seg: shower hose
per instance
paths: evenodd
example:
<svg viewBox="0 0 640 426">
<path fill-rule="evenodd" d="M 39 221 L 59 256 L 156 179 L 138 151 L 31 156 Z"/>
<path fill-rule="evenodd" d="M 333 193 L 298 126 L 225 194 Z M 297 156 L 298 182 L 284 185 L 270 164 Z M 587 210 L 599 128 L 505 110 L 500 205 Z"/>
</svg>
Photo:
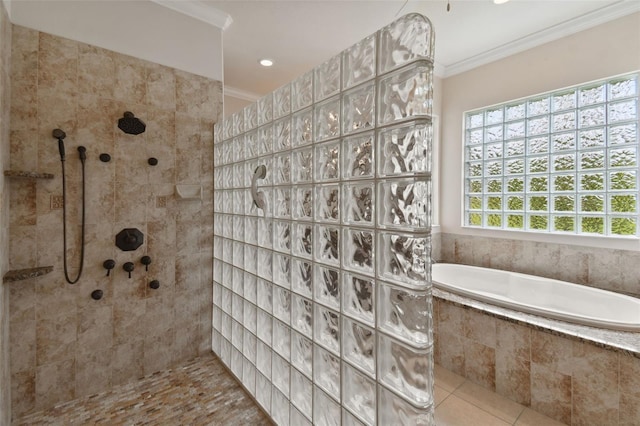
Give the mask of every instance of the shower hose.
<svg viewBox="0 0 640 426">
<path fill-rule="evenodd" d="M 77 283 L 81 276 L 83 270 L 85 246 L 85 170 L 86 148 L 82 147 L 78 147 L 82 168 L 82 211 L 81 234 L 81 241 L 80 264 L 77 276 L 72 280 L 69 275 L 67 263 L 67 222 L 66 218 L 67 214 L 66 203 L 67 198 L 66 193 L 65 160 L 61 157 L 62 173 L 63 205 L 63 257 L 64 273 L 66 281 L 70 284 L 74 284 Z"/>
</svg>

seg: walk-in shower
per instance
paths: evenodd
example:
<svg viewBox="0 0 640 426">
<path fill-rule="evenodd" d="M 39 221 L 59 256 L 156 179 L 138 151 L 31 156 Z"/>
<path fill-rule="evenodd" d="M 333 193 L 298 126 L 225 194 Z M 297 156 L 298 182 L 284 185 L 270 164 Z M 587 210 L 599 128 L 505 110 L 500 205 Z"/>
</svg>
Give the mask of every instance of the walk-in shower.
<svg viewBox="0 0 640 426">
<path fill-rule="evenodd" d="M 79 158 L 81 162 L 82 180 L 82 189 L 81 196 L 82 200 L 81 215 L 81 240 L 79 266 L 76 278 L 71 278 L 68 271 L 67 254 L 67 201 L 66 178 L 65 164 L 66 158 L 64 141 L 66 134 L 62 129 L 53 129 L 52 136 L 57 139 L 59 152 L 61 162 L 63 201 L 62 205 L 63 215 L 63 264 L 65 280 L 70 284 L 74 284 L 78 282 L 83 272 L 85 252 L 85 230 L 86 218 L 85 211 L 86 207 L 85 196 L 85 172 L 86 150 L 85 146 L 78 146 Z"/>
<path fill-rule="evenodd" d="M 415 13 L 401 18 L 215 126 L 214 155 L 214 229 L 213 350 L 278 425 L 433 424 L 433 372 L 430 263 L 431 120 L 433 52 L 434 37 L 429 19 Z"/>
</svg>

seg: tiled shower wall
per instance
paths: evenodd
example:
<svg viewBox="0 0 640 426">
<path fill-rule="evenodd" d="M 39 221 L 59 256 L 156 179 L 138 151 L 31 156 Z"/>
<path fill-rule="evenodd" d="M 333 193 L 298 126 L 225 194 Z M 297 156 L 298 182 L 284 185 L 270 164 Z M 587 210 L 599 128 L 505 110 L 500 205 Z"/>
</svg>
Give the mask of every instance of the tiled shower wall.
<svg viewBox="0 0 640 426">
<path fill-rule="evenodd" d="M 640 261 L 640 251 L 618 250 L 563 244 L 527 241 L 443 233 L 440 236 L 441 247 L 439 257 L 434 254 L 434 258 L 443 262 L 467 264 L 524 273 L 581 284 L 633 295 L 640 296 L 640 270 L 637 265 Z"/>
<path fill-rule="evenodd" d="M 5 170 L 9 166 L 9 135 L 10 113 L 10 83 L 11 61 L 11 24 L 8 17 L 4 2 L 0 2 L 0 148 L 0 167 Z M 9 344 L 9 295 L 6 288 L 0 283 L 0 425 L 6 425 L 10 423 L 10 397 Z M 0 228 L 0 276 L 4 276 L 8 268 L 9 253 L 8 226 L 3 226 L 9 221 L 9 192 L 8 181 L 0 174 L 0 223 L 4 225 Z"/>
<path fill-rule="evenodd" d="M 11 380 L 14 418 L 33 410 L 47 408 L 56 403 L 95 393 L 162 369 L 211 350 L 211 304 L 213 215 L 213 125 L 221 115 L 222 83 L 53 35 L 13 26 L 11 129 L 11 169 L 52 173 L 53 180 L 15 180 L 11 181 L 10 260 L 12 269 L 54 265 L 54 272 L 39 278 L 7 284 L 10 294 Z M 62 193 L 60 162 L 56 142 L 50 134 L 55 127 L 65 130 L 67 155 L 69 266 L 74 277 L 78 263 L 80 168 L 76 147 L 83 144 L 87 149 L 87 236 L 85 265 L 82 278 L 74 286 L 64 282 L 62 260 L 62 212 L 57 201 Z M 144 244 L 135 251 L 123 252 L 114 245 L 115 236 L 122 228 L 139 228 L 145 235 Z M 122 133 L 116 123 L 129 110 L 146 122 L 146 132 L 136 136 Z M 174 194 L 176 184 L 202 184 L 203 200 L 179 200 Z M 107 259 L 114 259 L 117 265 L 108 278 L 102 264 Z M 121 266 L 128 261 L 136 264 L 130 280 Z M 147 273 L 139 260 L 145 253 L 153 259 Z M 104 297 L 97 302 L 89 296 L 94 289 L 103 289 Z M 102 153 L 110 153 L 112 160 L 106 164 L 97 158 Z M 153 278 L 160 281 L 160 289 L 152 290 L 148 284 Z M 154 168 L 146 161 L 152 156 L 159 160 Z"/>
<path fill-rule="evenodd" d="M 429 20 L 419 15 L 407 15 L 229 118 L 215 128 L 214 266 L 213 349 L 277 424 L 433 424 L 432 369 L 433 365 L 430 278 L 430 189 L 433 34 Z M 253 203 L 251 189 L 255 174 L 260 208 Z M 261 166 L 266 166 L 266 175 L 262 178 Z"/>
</svg>

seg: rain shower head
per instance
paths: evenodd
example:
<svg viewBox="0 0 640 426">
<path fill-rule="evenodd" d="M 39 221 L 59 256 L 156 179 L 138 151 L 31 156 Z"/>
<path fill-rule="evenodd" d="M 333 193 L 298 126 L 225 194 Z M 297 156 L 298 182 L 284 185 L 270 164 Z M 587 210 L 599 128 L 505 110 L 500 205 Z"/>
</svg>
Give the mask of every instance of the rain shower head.
<svg viewBox="0 0 640 426">
<path fill-rule="evenodd" d="M 132 112 L 126 111 L 123 117 L 118 120 L 118 127 L 124 132 L 128 134 L 135 135 L 141 134 L 145 131 L 146 127 L 144 122 L 138 118 L 136 118 Z"/>
</svg>

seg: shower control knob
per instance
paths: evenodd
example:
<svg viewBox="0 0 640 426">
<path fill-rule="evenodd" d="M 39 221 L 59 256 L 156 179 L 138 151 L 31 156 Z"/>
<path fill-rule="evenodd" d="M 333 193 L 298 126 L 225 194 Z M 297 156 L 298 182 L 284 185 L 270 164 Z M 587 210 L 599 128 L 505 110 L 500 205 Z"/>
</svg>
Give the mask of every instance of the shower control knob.
<svg viewBox="0 0 640 426">
<path fill-rule="evenodd" d="M 160 284 L 158 280 L 154 280 L 149 283 L 149 287 L 152 289 L 158 289 L 160 286 Z"/>
<path fill-rule="evenodd" d="M 127 273 L 128 271 L 128 277 L 130 280 L 131 276 L 131 273 L 134 269 L 134 264 L 131 262 L 126 262 L 125 264 L 124 262 L 123 268 Z"/>
<path fill-rule="evenodd" d="M 145 264 L 145 271 L 148 271 L 149 263 L 150 265 L 152 261 L 150 257 L 148 256 L 144 256 L 141 258 L 141 262 L 144 266 Z"/>
<path fill-rule="evenodd" d="M 99 157 L 100 161 L 105 162 L 105 163 L 111 161 L 111 156 L 107 153 L 101 153 Z"/>
<path fill-rule="evenodd" d="M 98 289 L 99 290 L 94 290 L 91 294 L 91 298 L 95 300 L 100 300 L 103 296 L 103 291 Z"/>
<path fill-rule="evenodd" d="M 103 262 L 103 266 L 106 270 L 107 268 L 107 275 L 105 276 L 109 276 L 110 275 L 110 271 L 114 268 L 116 264 L 114 260 L 112 259 L 108 259 Z"/>
<path fill-rule="evenodd" d="M 158 159 L 153 157 L 152 157 L 148 159 L 148 164 L 152 166 L 156 166 L 158 163 Z"/>
</svg>

